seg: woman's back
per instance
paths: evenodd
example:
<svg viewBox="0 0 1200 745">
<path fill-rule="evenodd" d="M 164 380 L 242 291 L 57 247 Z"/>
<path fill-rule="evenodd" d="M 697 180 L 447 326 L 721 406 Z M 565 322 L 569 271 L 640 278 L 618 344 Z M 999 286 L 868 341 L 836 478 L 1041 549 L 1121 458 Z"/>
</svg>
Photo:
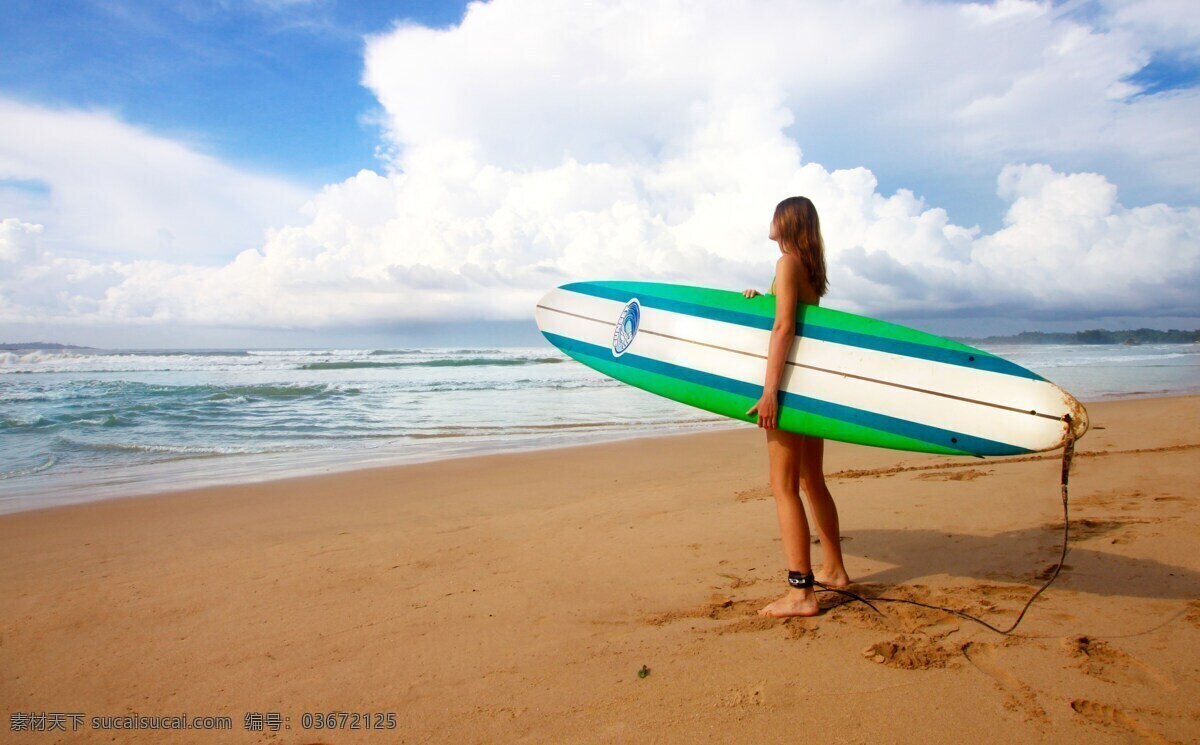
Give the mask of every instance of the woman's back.
<svg viewBox="0 0 1200 745">
<path fill-rule="evenodd" d="M 799 291 L 799 302 L 811 305 L 819 305 L 820 298 L 819 296 L 806 278 L 806 273 L 802 269 Z M 767 294 L 775 295 L 777 275 L 772 280 Z"/>
</svg>

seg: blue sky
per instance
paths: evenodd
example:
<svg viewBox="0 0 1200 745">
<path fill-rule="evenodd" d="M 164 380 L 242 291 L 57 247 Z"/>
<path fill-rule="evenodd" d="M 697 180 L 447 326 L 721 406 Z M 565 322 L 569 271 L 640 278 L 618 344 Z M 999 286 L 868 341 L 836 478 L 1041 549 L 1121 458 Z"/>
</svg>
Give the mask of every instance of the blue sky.
<svg viewBox="0 0 1200 745">
<path fill-rule="evenodd" d="M 1150 95 L 1193 88 L 1200 86 L 1200 55 L 1190 55 L 1173 51 L 1152 57 L 1146 66 L 1130 77 L 1130 81 L 1138 85 L 1143 89 L 1141 95 Z"/>
<path fill-rule="evenodd" d="M 0 91 L 26 100 L 61 107 L 101 108 L 118 112 L 123 120 L 184 140 L 241 166 L 268 170 L 315 187 L 348 177 L 361 168 L 376 168 L 378 103 L 360 83 L 364 35 L 383 32 L 402 20 L 440 28 L 460 21 L 465 2 L 336 2 L 332 0 L 248 2 L 82 0 L 73 2 L 17 0 L 5 3 L 5 21 L 0 26 L 0 44 L 6 60 L 0 67 Z"/>
<path fill-rule="evenodd" d="M 736 288 L 768 285 L 775 251 L 762 226 L 777 199 L 799 191 L 817 198 L 829 248 L 831 305 L 957 335 L 1102 326 L 1197 326 L 1200 303 L 1200 12 L 1173 0 L 806 1 L 678 4 L 618 0 L 352 3 L 329 0 L 38 3 L 7 2 L 0 49 L 0 324 L 8 335 L 99 345 L 302 343 L 471 337 L 473 327 L 536 345 L 529 309 L 543 290 L 572 279 L 620 276 Z"/>
</svg>

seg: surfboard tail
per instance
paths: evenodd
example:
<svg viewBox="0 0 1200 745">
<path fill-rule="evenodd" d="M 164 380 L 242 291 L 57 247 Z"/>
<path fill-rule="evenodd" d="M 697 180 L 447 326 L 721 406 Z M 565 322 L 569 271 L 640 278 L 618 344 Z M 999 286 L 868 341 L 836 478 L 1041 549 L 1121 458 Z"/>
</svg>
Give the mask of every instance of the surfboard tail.
<svg viewBox="0 0 1200 745">
<path fill-rule="evenodd" d="M 1068 427 L 1076 440 L 1082 438 L 1090 428 L 1090 422 L 1088 414 L 1084 405 L 1068 393 L 1064 392 L 1063 395 L 1068 408 L 1067 414 L 1070 418 Z M 1064 438 L 1063 443 L 1065 446 L 1066 440 L 1066 433 L 1064 430 Z"/>
</svg>

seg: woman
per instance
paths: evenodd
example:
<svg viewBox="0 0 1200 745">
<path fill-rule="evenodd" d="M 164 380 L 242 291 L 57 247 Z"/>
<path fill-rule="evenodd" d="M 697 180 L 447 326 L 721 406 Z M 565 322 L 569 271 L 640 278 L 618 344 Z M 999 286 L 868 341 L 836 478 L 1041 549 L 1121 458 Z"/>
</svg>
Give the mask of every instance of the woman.
<svg viewBox="0 0 1200 745">
<path fill-rule="evenodd" d="M 805 197 L 792 197 L 778 204 L 768 234 L 782 252 L 769 293 L 776 294 L 776 316 L 769 343 L 764 389 L 760 401 L 746 413 L 758 415 L 758 426 L 766 430 L 771 488 L 775 501 L 788 568 L 789 592 L 760 610 L 759 615 L 776 617 L 816 615 L 819 611 L 814 584 L 843 588 L 850 583 L 843 563 L 837 511 L 823 475 L 823 439 L 777 429 L 779 392 L 787 358 L 795 338 L 797 303 L 816 305 L 826 290 L 825 264 L 818 216 L 813 203 Z M 823 554 L 823 569 L 818 577 L 811 570 L 809 523 L 798 491 L 803 488 L 816 523 Z M 742 293 L 749 298 L 761 293 L 749 288 Z"/>
</svg>

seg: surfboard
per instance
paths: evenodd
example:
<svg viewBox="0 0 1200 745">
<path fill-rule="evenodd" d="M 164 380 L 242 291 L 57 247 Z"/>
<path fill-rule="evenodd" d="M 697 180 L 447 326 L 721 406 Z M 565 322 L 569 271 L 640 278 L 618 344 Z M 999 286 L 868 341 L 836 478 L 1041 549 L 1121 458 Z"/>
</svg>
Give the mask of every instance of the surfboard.
<svg viewBox="0 0 1200 745">
<path fill-rule="evenodd" d="M 830 308 L 798 304 L 796 330 L 781 381 L 778 426 L 787 431 L 884 448 L 946 454 L 984 456 L 1016 455 L 1062 448 L 1070 432 L 1081 437 L 1089 427 L 1086 410 L 1074 397 L 1039 375 L 997 355 L 948 339 L 904 326 Z M 731 418 L 754 423 L 756 416 L 745 414 L 762 396 L 776 297 L 768 294 L 747 298 L 740 292 L 675 284 L 617 280 L 572 282 L 548 291 L 535 306 L 535 320 L 543 336 L 566 355 L 610 377 L 673 400 Z"/>
</svg>

